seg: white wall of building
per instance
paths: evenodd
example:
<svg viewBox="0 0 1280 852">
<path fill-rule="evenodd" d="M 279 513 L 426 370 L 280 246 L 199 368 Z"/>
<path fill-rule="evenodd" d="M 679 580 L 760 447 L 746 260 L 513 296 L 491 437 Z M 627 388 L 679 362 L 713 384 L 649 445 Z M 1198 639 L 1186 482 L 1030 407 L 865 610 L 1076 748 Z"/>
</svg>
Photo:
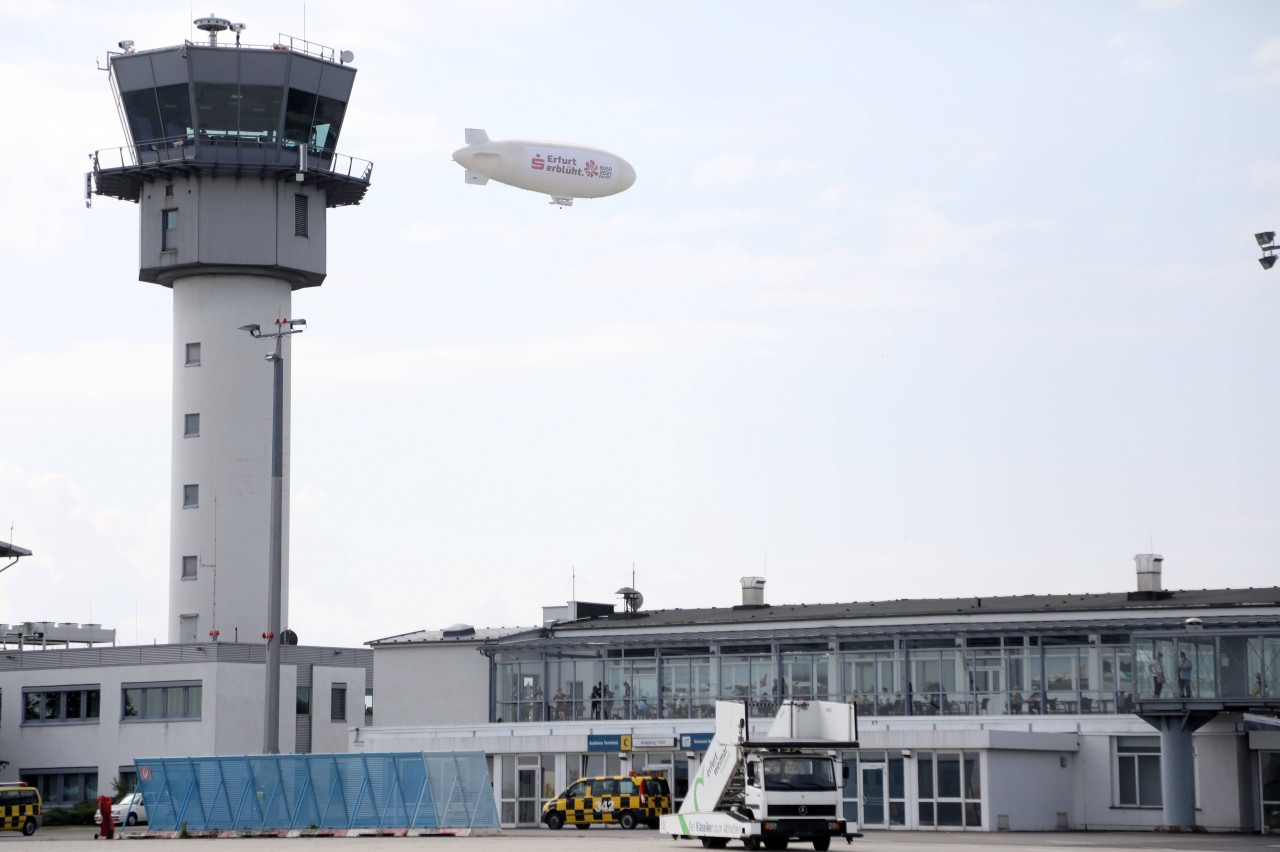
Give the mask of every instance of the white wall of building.
<svg viewBox="0 0 1280 852">
<path fill-rule="evenodd" d="M 489 711 L 489 660 L 479 652 L 475 643 L 456 642 L 376 646 L 374 671 L 375 721 L 378 726 L 472 724 L 480 720 L 487 720 Z"/>
<path fill-rule="evenodd" d="M 1055 830 L 1059 824 L 1059 814 L 1066 814 L 1067 827 L 1071 827 L 1069 817 L 1071 811 L 1073 766 L 1079 766 L 1081 772 L 1088 772 L 1088 768 L 1064 753 L 1033 751 L 989 751 L 984 804 L 988 804 L 985 820 L 990 830 L 1001 830 L 1005 820 L 1010 831 L 1040 831 Z"/>
<path fill-rule="evenodd" d="M 365 669 L 337 666 L 314 666 L 312 670 L 312 697 L 311 716 L 312 734 L 311 753 L 335 752 L 347 752 L 351 729 L 364 725 Z M 331 711 L 332 688 L 336 684 L 343 684 L 346 688 L 345 712 L 342 719 L 335 720 Z M 282 752 L 284 736 L 282 731 Z"/>
<path fill-rule="evenodd" d="M 262 664 L 211 661 L 174 664 L 92 666 L 0 671 L 0 758 L 10 762 L 0 779 L 16 780 L 23 771 L 97 768 L 99 791 L 108 792 L 121 767 L 129 767 L 140 757 L 259 754 L 263 746 L 265 674 Z M 313 666 L 312 752 L 346 752 L 351 728 L 363 724 L 366 671 L 362 665 Z M 122 719 L 122 690 L 125 684 L 167 684 L 198 681 L 203 689 L 199 719 Z M 65 689 L 75 686 L 100 690 L 100 715 L 95 721 L 24 724 L 24 689 Z M 297 666 L 281 666 L 280 747 L 283 754 L 295 751 Z M 330 689 L 335 682 L 347 684 L 346 720 L 330 720 Z"/>
<path fill-rule="evenodd" d="M 1251 772 L 1256 772 L 1246 736 L 1236 730 L 1237 724 L 1219 719 L 1200 729 L 1193 738 L 1197 786 L 1196 824 L 1211 831 L 1232 830 L 1241 825 L 1253 827 L 1257 824 L 1257 813 L 1253 802 Z"/>
</svg>

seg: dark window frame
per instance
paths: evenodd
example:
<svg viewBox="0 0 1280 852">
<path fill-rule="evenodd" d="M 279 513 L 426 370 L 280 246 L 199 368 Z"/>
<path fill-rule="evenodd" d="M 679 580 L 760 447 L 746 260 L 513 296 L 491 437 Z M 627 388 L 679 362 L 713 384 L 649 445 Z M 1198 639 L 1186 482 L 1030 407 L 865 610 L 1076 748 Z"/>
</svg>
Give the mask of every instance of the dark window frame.
<svg viewBox="0 0 1280 852">
<path fill-rule="evenodd" d="M 22 725 L 98 724 L 100 718 L 101 704 L 100 685 L 73 685 L 65 686 L 24 688 L 22 692 Z M 71 715 L 74 706 L 75 715 Z"/>
<path fill-rule="evenodd" d="M 347 687 L 345 683 L 333 683 L 330 687 L 330 721 L 341 721 L 345 722 L 347 719 L 346 704 L 347 694 Z"/>
<path fill-rule="evenodd" d="M 202 720 L 203 700 L 202 680 L 189 681 L 139 682 L 121 684 L 121 723 L 134 723 L 184 721 L 198 721 Z M 176 714 L 171 708 L 176 699 L 179 705 Z"/>
</svg>

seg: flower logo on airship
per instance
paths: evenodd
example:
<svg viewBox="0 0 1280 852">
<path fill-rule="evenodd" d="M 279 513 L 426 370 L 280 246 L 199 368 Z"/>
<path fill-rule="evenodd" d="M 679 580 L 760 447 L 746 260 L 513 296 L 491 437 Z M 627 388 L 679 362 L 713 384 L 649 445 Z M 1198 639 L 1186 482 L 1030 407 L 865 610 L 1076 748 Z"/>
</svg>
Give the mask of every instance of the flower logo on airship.
<svg viewBox="0 0 1280 852">
<path fill-rule="evenodd" d="M 594 160 L 587 160 L 584 166 L 584 172 L 587 177 L 599 177 L 600 168 Z"/>
</svg>

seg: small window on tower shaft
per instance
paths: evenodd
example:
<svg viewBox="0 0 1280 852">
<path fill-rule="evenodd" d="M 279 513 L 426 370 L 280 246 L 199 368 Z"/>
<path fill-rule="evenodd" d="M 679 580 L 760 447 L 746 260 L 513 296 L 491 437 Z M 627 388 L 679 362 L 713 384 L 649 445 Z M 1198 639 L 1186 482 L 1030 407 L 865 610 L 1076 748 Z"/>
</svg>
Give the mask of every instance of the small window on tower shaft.
<svg viewBox="0 0 1280 852">
<path fill-rule="evenodd" d="M 198 507 L 198 484 L 185 484 L 183 492 L 183 508 L 193 508 Z"/>
<path fill-rule="evenodd" d="M 201 362 L 201 344 L 198 342 L 186 344 L 185 353 L 185 366 L 199 366 Z"/>
<path fill-rule="evenodd" d="M 197 576 L 197 570 L 198 566 L 197 557 L 192 555 L 182 556 L 182 579 L 195 579 Z"/>
<path fill-rule="evenodd" d="M 162 211 L 162 251 L 176 251 L 178 247 L 178 211 L 174 209 L 167 209 Z"/>
<path fill-rule="evenodd" d="M 200 417 L 199 413 L 189 413 L 185 415 L 184 432 L 184 437 L 195 437 L 200 435 Z"/>
</svg>

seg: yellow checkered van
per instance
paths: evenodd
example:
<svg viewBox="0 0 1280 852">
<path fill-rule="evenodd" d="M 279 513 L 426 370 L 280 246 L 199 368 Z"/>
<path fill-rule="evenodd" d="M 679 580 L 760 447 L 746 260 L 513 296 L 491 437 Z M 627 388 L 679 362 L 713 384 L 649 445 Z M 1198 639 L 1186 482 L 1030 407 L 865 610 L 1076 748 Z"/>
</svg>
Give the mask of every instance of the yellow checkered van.
<svg viewBox="0 0 1280 852">
<path fill-rule="evenodd" d="M 0 830 L 20 830 L 26 836 L 33 835 L 42 824 L 42 800 L 38 790 L 25 784 L 16 783 L 0 784 Z"/>
<path fill-rule="evenodd" d="M 617 825 L 631 830 L 641 823 L 657 829 L 659 816 L 672 812 L 669 786 L 664 776 L 633 774 L 627 775 L 594 777 L 578 779 L 556 798 L 545 803 L 543 810 L 543 821 L 550 829 L 557 830 L 569 823 L 583 830 L 596 825 Z"/>
</svg>

